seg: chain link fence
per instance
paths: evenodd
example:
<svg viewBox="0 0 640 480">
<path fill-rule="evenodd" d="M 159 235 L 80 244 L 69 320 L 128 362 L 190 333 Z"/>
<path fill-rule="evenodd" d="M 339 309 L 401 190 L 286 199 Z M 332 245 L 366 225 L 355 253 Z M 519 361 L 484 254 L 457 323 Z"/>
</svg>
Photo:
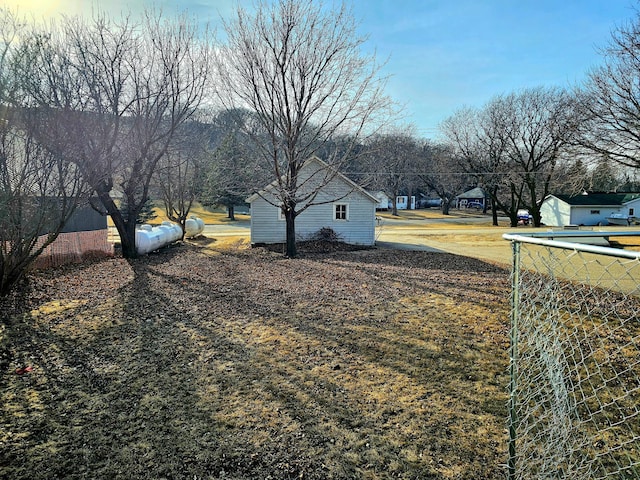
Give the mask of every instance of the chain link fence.
<svg viewBox="0 0 640 480">
<path fill-rule="evenodd" d="M 640 253 L 587 244 L 590 238 L 609 239 L 607 232 L 574 233 L 570 237 L 554 234 L 554 239 L 515 235 L 504 235 L 513 246 L 511 344 L 509 422 L 509 479 L 640 479 Z"/>
</svg>

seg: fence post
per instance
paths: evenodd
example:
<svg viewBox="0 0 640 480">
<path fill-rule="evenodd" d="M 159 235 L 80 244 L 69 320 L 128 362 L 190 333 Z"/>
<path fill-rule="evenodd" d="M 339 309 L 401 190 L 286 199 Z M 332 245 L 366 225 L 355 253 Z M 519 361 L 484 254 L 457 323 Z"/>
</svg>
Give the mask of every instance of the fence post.
<svg viewBox="0 0 640 480">
<path fill-rule="evenodd" d="M 518 337 L 519 301 L 520 254 L 520 242 L 516 241 L 511 241 L 513 253 L 512 260 L 512 284 L 510 342 L 510 362 L 509 371 L 510 375 L 509 396 L 509 445 L 508 476 L 509 480 L 515 480 L 516 476 L 516 452 L 517 402 L 517 371 Z"/>
</svg>

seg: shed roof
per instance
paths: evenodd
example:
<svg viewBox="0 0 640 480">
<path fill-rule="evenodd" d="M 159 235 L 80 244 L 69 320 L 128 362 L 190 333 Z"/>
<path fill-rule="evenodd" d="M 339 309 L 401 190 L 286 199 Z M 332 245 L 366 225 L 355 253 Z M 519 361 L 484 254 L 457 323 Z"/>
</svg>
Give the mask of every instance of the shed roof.
<svg viewBox="0 0 640 480">
<path fill-rule="evenodd" d="M 319 164 L 321 168 L 329 170 L 334 172 L 337 179 L 339 178 L 346 183 L 356 191 L 358 191 L 363 194 L 366 198 L 375 203 L 378 203 L 379 199 L 375 196 L 353 181 L 316 156 L 312 156 L 306 161 L 305 166 L 310 163 L 315 162 Z M 274 190 L 278 186 L 278 181 L 275 180 L 258 192 L 254 193 L 245 200 L 248 204 L 263 196 L 265 192 Z"/>
<path fill-rule="evenodd" d="M 588 193 L 574 196 L 559 194 L 551 195 L 568 204 L 574 206 L 620 206 L 629 202 L 640 198 L 640 193 Z"/>
</svg>

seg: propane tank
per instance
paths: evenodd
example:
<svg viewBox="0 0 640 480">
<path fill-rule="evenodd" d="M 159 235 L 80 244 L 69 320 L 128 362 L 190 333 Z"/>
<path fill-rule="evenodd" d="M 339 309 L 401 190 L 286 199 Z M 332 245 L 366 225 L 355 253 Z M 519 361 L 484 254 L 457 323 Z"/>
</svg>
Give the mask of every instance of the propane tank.
<svg viewBox="0 0 640 480">
<path fill-rule="evenodd" d="M 171 222 L 165 221 L 160 225 L 155 227 L 145 224 L 137 228 L 136 233 L 136 250 L 139 255 L 143 255 L 151 252 L 168 245 L 178 240 L 182 237 L 182 230 L 180 226 Z"/>
<path fill-rule="evenodd" d="M 185 221 L 185 236 L 188 238 L 192 238 L 197 236 L 201 234 L 204 230 L 204 221 L 193 214 L 190 218 Z"/>
</svg>

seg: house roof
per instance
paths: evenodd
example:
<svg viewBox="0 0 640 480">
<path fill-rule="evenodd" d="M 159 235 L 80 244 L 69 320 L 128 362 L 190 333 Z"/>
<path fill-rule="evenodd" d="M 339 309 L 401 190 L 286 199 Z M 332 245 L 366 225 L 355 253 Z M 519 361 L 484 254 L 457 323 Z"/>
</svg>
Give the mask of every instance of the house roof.
<svg viewBox="0 0 640 480">
<path fill-rule="evenodd" d="M 587 193 L 573 196 L 558 194 L 550 195 L 572 206 L 620 206 L 632 201 L 640 198 L 640 193 Z"/>
<path fill-rule="evenodd" d="M 456 197 L 460 199 L 467 198 L 485 198 L 485 193 L 482 188 L 478 187 L 476 187 L 472 189 L 467 191 L 462 194 L 461 194 Z"/>
<path fill-rule="evenodd" d="M 375 203 L 379 202 L 378 198 L 350 179 L 316 156 L 312 156 L 305 162 L 304 166 L 306 166 L 313 162 L 317 163 L 324 169 L 331 171 L 336 174 L 336 178 L 338 178 L 346 183 L 356 191 L 361 193 L 370 200 Z M 276 188 L 278 184 L 277 180 L 275 180 L 258 192 L 254 193 L 245 200 L 248 204 L 263 196 L 263 194 Z"/>
</svg>

